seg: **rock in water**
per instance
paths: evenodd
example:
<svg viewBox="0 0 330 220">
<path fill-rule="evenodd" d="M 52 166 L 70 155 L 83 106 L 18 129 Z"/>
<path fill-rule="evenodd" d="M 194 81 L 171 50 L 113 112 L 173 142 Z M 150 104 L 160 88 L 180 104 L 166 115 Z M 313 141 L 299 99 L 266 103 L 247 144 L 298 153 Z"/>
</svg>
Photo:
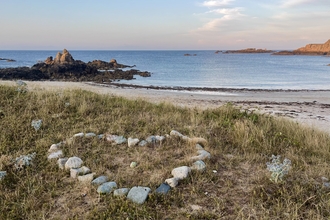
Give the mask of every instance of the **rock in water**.
<svg viewBox="0 0 330 220">
<path fill-rule="evenodd" d="M 129 192 L 127 196 L 127 198 L 135 203 L 139 204 L 143 204 L 147 198 L 149 193 L 151 190 L 150 188 L 146 187 L 134 186 Z"/>
<path fill-rule="evenodd" d="M 65 169 L 68 169 L 66 170 L 71 169 L 80 168 L 83 163 L 83 161 L 78 157 L 71 157 L 66 161 L 65 165 Z"/>
<path fill-rule="evenodd" d="M 97 192 L 101 194 L 108 194 L 112 192 L 116 187 L 117 189 L 117 184 L 114 182 L 106 182 L 104 183 L 98 187 Z"/>
</svg>

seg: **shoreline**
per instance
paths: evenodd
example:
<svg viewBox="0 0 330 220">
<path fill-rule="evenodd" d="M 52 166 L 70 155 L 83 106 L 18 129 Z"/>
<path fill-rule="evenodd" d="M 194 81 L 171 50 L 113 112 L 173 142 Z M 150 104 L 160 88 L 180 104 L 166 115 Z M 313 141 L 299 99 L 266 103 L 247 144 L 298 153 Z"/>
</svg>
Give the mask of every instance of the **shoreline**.
<svg viewBox="0 0 330 220">
<path fill-rule="evenodd" d="M 133 87 L 131 85 L 121 86 L 123 84 L 109 84 L 105 85 L 96 83 L 86 82 L 72 82 L 50 81 L 25 81 L 29 90 L 43 90 L 56 91 L 66 89 L 70 90 L 75 89 L 80 89 L 102 94 L 121 96 L 130 99 L 140 99 L 155 103 L 168 102 L 180 107 L 184 107 L 205 109 L 210 108 L 217 108 L 228 103 L 230 103 L 244 110 L 257 112 L 261 114 L 271 115 L 276 117 L 280 116 L 294 121 L 304 126 L 312 127 L 313 129 L 323 131 L 330 135 L 330 90 L 259 90 L 237 89 L 229 89 L 223 88 L 216 91 L 187 90 L 185 89 L 176 90 L 170 89 L 161 89 Z M 16 85 L 16 81 L 6 81 L 0 80 L 0 85 Z"/>
</svg>

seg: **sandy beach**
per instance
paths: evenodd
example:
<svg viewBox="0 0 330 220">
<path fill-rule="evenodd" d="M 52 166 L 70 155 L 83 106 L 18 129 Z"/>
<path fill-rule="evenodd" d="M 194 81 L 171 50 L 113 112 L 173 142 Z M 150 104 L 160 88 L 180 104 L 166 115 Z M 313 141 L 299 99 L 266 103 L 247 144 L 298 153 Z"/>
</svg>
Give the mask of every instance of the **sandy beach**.
<svg viewBox="0 0 330 220">
<path fill-rule="evenodd" d="M 136 88 L 127 86 L 123 87 L 119 85 L 104 85 L 88 82 L 66 82 L 44 81 L 25 81 L 31 91 L 40 89 L 57 91 L 65 89 L 81 89 L 103 94 L 122 96 L 131 99 L 143 99 L 154 103 L 167 102 L 183 107 L 202 108 L 202 109 L 219 107 L 229 102 L 236 106 L 246 110 L 258 112 L 261 114 L 267 114 L 290 119 L 304 126 L 309 126 L 315 129 L 323 131 L 330 134 L 330 128 L 329 124 L 330 118 L 330 90 L 270 90 L 222 89 L 219 91 L 183 90 L 173 90 L 157 88 Z M 0 85 L 16 85 L 15 81 L 0 81 Z"/>
</svg>

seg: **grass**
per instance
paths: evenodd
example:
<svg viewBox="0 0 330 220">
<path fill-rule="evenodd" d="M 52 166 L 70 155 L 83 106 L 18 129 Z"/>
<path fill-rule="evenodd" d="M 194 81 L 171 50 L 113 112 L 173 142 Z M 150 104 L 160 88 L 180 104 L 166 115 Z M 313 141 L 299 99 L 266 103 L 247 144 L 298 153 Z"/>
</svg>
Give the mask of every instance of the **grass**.
<svg viewBox="0 0 330 220">
<path fill-rule="evenodd" d="M 15 87 L 0 86 L 0 170 L 7 170 L 7 175 L 0 183 L 0 219 L 330 219 L 330 190 L 322 185 L 321 177 L 330 177 L 330 140 L 328 135 L 306 128 L 300 127 L 293 122 L 260 115 L 235 108 L 229 104 L 220 108 L 205 110 L 181 108 L 165 103 L 156 105 L 140 100 L 129 100 L 119 97 L 97 94 L 81 90 L 54 92 L 38 90 L 25 93 L 18 93 Z M 173 128 L 190 137 L 202 137 L 208 140 L 208 145 L 204 148 L 212 154 L 211 160 L 206 160 L 207 169 L 204 173 L 193 172 L 166 196 L 151 193 L 147 201 L 142 205 L 137 205 L 123 198 L 118 198 L 111 195 L 98 195 L 94 186 L 83 185 L 70 177 L 69 173 L 59 169 L 54 161 L 47 160 L 47 152 L 51 144 L 65 140 L 80 132 L 108 133 L 143 139 L 151 135 L 167 135 Z M 176 138 L 167 139 L 162 145 L 129 148 L 125 145 L 114 146 L 104 140 L 77 138 L 64 147 L 65 156 L 79 156 L 90 169 L 98 175 L 106 175 L 120 187 L 147 186 L 154 190 L 166 179 L 171 177 L 171 170 L 177 166 L 191 165 L 190 156 L 196 156 L 195 146 Z M 266 164 L 273 153 L 292 160 L 292 168 L 282 183 L 276 183 L 269 180 L 271 174 L 266 168 Z M 32 165 L 23 170 L 17 171 L 12 167 L 12 159 L 35 152 L 37 155 Z M 36 132 L 30 123 L 38 118 L 44 120 L 40 129 Z M 129 166 L 132 161 L 136 161 L 138 166 L 132 170 Z M 192 209 L 197 206 L 200 210 Z"/>
</svg>

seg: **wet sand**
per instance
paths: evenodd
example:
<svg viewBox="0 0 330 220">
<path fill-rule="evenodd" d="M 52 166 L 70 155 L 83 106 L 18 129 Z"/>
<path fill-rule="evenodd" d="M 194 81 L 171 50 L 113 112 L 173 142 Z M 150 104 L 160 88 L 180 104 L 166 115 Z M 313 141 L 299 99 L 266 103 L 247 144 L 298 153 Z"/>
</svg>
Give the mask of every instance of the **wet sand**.
<svg viewBox="0 0 330 220">
<path fill-rule="evenodd" d="M 39 89 L 51 90 L 56 91 L 66 89 L 81 89 L 103 94 L 122 96 L 131 99 L 143 99 L 154 103 L 167 102 L 172 103 L 177 106 L 199 108 L 205 109 L 208 108 L 217 108 L 229 102 L 243 109 L 276 116 L 284 117 L 297 122 L 305 126 L 310 126 L 315 129 L 323 131 L 330 134 L 330 90 L 260 90 L 238 89 L 228 89 L 224 88 L 220 89 L 205 88 L 201 89 L 197 88 L 144 87 L 116 84 L 104 85 L 94 83 L 78 82 L 31 81 L 25 81 L 30 90 Z M 0 85 L 16 85 L 15 81 L 0 81 Z"/>
</svg>

